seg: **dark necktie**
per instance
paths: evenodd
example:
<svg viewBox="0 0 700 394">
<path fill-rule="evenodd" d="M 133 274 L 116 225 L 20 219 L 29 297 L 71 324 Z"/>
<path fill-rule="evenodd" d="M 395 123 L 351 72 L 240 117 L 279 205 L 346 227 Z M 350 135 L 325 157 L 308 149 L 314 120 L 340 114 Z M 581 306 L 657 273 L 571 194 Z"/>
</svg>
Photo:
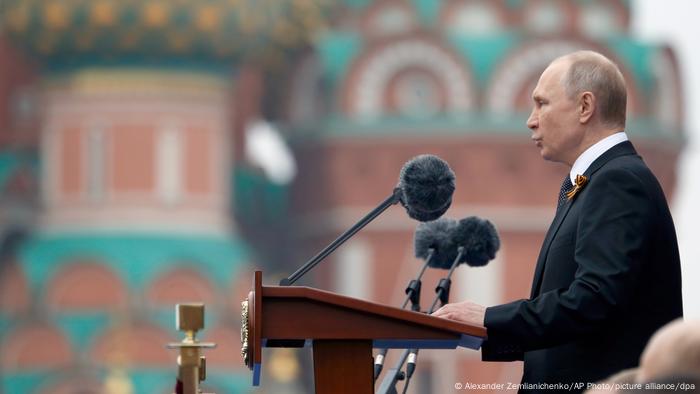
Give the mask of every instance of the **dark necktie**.
<svg viewBox="0 0 700 394">
<path fill-rule="evenodd" d="M 557 209 L 558 210 L 565 204 L 568 199 L 567 195 L 566 195 L 573 187 L 569 174 L 567 174 L 562 184 L 559 195 Z"/>
</svg>

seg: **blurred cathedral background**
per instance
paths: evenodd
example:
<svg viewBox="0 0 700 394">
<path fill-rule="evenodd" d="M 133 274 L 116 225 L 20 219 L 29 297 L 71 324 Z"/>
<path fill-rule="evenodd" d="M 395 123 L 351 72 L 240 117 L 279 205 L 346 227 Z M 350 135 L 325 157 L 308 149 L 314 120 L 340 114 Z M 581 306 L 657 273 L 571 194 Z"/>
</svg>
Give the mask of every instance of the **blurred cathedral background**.
<svg viewBox="0 0 700 394">
<path fill-rule="evenodd" d="M 484 268 L 458 270 L 450 299 L 468 298 L 488 305 L 527 296 L 539 246 L 552 216 L 563 167 L 544 162 L 532 145 L 525 121 L 530 110 L 530 95 L 540 73 L 553 58 L 578 49 L 594 49 L 619 63 L 629 88 L 627 132 L 659 178 L 670 201 L 675 190 L 677 161 L 685 141 L 681 79 L 673 48 L 639 41 L 629 34 L 632 1 L 611 0 L 1 0 L 0 11 L 0 393 L 170 393 L 174 388 L 177 356 L 164 345 L 176 340 L 174 304 L 199 301 L 207 305 L 204 338 L 219 345 L 208 354 L 207 390 L 222 394 L 254 391 L 240 357 L 240 301 L 249 290 L 253 269 L 264 269 L 264 283 L 275 284 L 384 199 L 396 183 L 401 165 L 415 155 L 432 152 L 448 161 L 458 177 L 450 218 L 479 215 L 495 222 L 503 244 L 496 260 Z M 376 220 L 299 283 L 398 307 L 405 287 L 421 265 L 413 256 L 412 237 L 416 224 L 395 207 Z M 452 392 L 454 382 L 520 382 L 520 363 L 482 363 L 478 351 L 422 351 L 410 393 Z M 260 393 L 303 393 L 312 391 L 308 349 L 266 349 Z M 430 305 L 432 285 L 443 273 L 431 271 L 424 283 L 423 305 Z"/>
</svg>

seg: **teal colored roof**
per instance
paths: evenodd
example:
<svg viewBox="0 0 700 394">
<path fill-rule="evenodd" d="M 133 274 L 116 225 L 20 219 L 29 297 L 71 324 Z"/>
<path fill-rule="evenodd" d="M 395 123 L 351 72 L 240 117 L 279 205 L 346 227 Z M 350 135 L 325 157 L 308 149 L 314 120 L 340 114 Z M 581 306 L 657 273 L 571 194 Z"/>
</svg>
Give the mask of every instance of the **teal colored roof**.
<svg viewBox="0 0 700 394">
<path fill-rule="evenodd" d="M 96 311 L 92 312 L 73 312 L 51 313 L 50 320 L 57 325 L 70 341 L 74 353 L 78 353 L 92 347 L 94 341 L 103 333 L 107 330 L 112 322 L 112 317 L 109 312 L 103 311 Z"/>
<path fill-rule="evenodd" d="M 470 36 L 451 34 L 446 37 L 445 43 L 453 49 L 457 54 L 462 56 L 466 64 L 472 68 L 475 76 L 475 80 L 481 88 L 486 87 L 496 67 L 523 38 L 513 32 L 504 32 L 493 36 Z M 358 33 L 350 32 L 332 32 L 322 36 L 317 40 L 315 48 L 319 56 L 325 78 L 331 85 L 337 89 L 341 88 L 342 84 L 353 62 L 362 54 L 362 50 L 367 44 Z"/>
<path fill-rule="evenodd" d="M 232 280 L 234 274 L 247 260 L 248 250 L 242 241 L 233 239 L 201 236 L 170 236 L 146 234 L 71 234 L 69 235 L 38 235 L 28 241 L 20 251 L 20 260 L 31 287 L 35 291 L 40 291 L 63 264 L 79 260 L 94 259 L 114 270 L 124 281 L 131 291 L 141 289 L 154 279 L 159 274 L 178 266 L 192 267 L 207 277 L 215 284 L 223 287 Z"/>
<path fill-rule="evenodd" d="M 315 44 L 315 48 L 320 58 L 321 63 L 326 79 L 334 85 L 343 80 L 354 58 L 358 56 L 362 48 L 363 44 L 361 37 L 358 33 L 344 32 L 330 32 L 320 37 Z"/>
<path fill-rule="evenodd" d="M 523 43 L 528 42 L 527 38 L 514 31 L 505 31 L 491 36 L 474 36 L 452 33 L 446 34 L 445 43 L 453 48 L 474 71 L 474 79 L 480 88 L 486 88 L 491 81 L 492 73 L 497 70 L 497 66 L 516 50 Z M 368 45 L 357 32 L 333 32 L 321 36 L 317 41 L 315 47 L 320 58 L 325 78 L 336 88 L 340 88 L 342 81 L 346 76 L 352 63 L 362 54 L 362 49 Z M 653 88 L 653 72 L 650 61 L 651 55 L 658 51 L 658 46 L 640 42 L 624 36 L 616 36 L 599 43 L 607 48 L 619 58 L 623 66 L 631 72 L 639 89 L 643 91 L 647 91 Z"/>
<path fill-rule="evenodd" d="M 485 89 L 490 81 L 491 74 L 517 44 L 522 41 L 522 37 L 512 32 L 504 32 L 497 35 L 480 37 L 454 34 L 449 34 L 448 39 L 454 48 L 467 61 L 474 74 L 474 80 L 480 88 Z"/>
<path fill-rule="evenodd" d="M 619 36 L 609 39 L 606 43 L 613 53 L 615 53 L 629 70 L 634 78 L 638 88 L 643 91 L 650 91 L 653 87 L 653 72 L 651 62 L 651 55 L 658 51 L 658 47 L 632 40 L 628 37 Z"/>
</svg>

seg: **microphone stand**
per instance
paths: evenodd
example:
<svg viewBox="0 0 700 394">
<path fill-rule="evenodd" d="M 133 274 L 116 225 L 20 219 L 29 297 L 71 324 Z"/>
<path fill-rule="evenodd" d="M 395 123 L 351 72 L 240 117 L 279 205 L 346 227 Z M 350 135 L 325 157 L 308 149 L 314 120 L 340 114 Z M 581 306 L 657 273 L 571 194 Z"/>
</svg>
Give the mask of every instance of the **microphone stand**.
<svg viewBox="0 0 700 394">
<path fill-rule="evenodd" d="M 430 247 L 428 255 L 424 264 L 416 278 L 411 280 L 405 290 L 406 297 L 400 309 L 405 309 L 409 301 L 411 302 L 411 311 L 420 311 L 420 303 L 421 285 L 422 287 L 421 279 L 435 253 L 435 249 Z M 388 351 L 388 348 L 382 348 L 375 358 L 374 367 L 374 382 L 378 378 L 383 368 L 384 360 Z"/>
<path fill-rule="evenodd" d="M 405 377 L 405 382 L 402 393 L 406 393 L 409 384 L 412 376 L 415 370 L 417 358 L 418 349 L 405 349 L 402 354 L 395 367 L 390 369 L 377 392 L 379 394 L 397 394 L 396 386 L 397 382 Z M 439 300 L 443 306 L 449 298 L 449 294 L 451 283 L 451 277 L 456 267 L 460 262 L 464 253 L 464 246 L 458 247 L 458 254 L 449 270 L 448 274 L 445 278 L 441 279 L 435 290 L 436 295 L 430 308 L 427 313 L 429 314 L 433 313 Z M 408 359 L 406 374 L 401 371 L 402 366 Z"/>
<path fill-rule="evenodd" d="M 281 280 L 279 286 L 290 286 L 305 274 L 313 268 L 321 261 L 356 233 L 368 224 L 383 212 L 391 206 L 399 202 L 401 197 L 401 189 L 397 187 L 393 191 L 391 195 L 386 199 L 376 208 L 369 213 L 353 226 L 307 262 L 288 277 Z"/>
</svg>

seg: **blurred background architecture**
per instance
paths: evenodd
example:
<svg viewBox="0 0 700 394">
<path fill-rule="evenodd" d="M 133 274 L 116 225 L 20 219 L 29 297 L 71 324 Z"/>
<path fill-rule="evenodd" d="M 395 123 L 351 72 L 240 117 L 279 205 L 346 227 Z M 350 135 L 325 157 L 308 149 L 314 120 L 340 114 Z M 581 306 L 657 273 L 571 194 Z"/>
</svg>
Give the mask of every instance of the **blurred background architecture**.
<svg viewBox="0 0 700 394">
<path fill-rule="evenodd" d="M 174 304 L 182 301 L 206 303 L 207 324 L 202 336 L 220 346 L 208 353 L 208 389 L 220 394 L 250 391 L 250 377 L 239 356 L 239 307 L 255 267 L 264 269 L 265 283 L 276 283 L 385 198 L 395 185 L 402 164 L 417 154 L 434 153 L 448 161 L 457 175 L 457 190 L 448 217 L 477 215 L 492 220 L 499 230 L 503 245 L 495 261 L 485 268 L 459 270 L 450 299 L 469 298 L 488 305 L 527 296 L 539 246 L 553 215 L 558 186 L 567 169 L 543 161 L 532 145 L 525 124 L 531 105 L 530 94 L 542 70 L 553 58 L 578 49 L 594 49 L 619 63 L 629 87 L 627 131 L 671 199 L 675 193 L 677 161 L 685 143 L 683 83 L 674 49 L 664 44 L 647 44 L 629 34 L 633 2 L 621 0 L 257 0 L 1 0 L 0 7 L 0 391 L 10 393 L 169 393 L 175 381 L 175 353 L 165 350 L 165 343 L 175 340 Z M 412 234 L 417 224 L 395 207 L 372 223 L 300 283 L 391 305 L 401 304 L 404 288 L 420 266 L 413 256 Z M 477 351 L 423 351 L 410 393 L 451 392 L 455 382 L 520 382 L 520 363 L 482 363 Z M 310 392 L 309 349 L 267 351 L 262 392 Z M 432 285 L 443 273 L 433 271 L 424 282 L 423 306 L 430 304 Z"/>
</svg>

